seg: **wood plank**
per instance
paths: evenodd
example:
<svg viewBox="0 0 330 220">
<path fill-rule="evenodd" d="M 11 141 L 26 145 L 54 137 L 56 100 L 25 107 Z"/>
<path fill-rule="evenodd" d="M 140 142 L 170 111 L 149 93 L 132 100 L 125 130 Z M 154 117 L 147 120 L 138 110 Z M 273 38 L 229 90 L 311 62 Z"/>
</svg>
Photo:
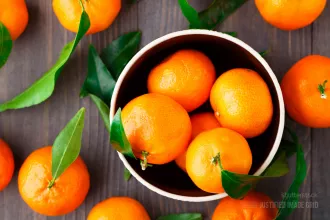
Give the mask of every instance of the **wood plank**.
<svg viewBox="0 0 330 220">
<path fill-rule="evenodd" d="M 312 210 L 312 219 L 330 219 L 330 179 L 329 175 L 327 175 L 330 162 L 329 160 L 330 154 L 328 147 L 330 143 L 330 129 L 313 129 L 312 134 L 312 144 L 313 148 L 312 155 L 312 161 L 313 161 L 311 169 L 312 176 L 311 177 L 313 180 L 312 187 L 312 191 L 315 195 L 312 200 L 314 205 L 318 205 L 318 207 Z M 330 46 L 328 42 L 330 35 L 329 19 L 330 17 L 330 7 L 328 3 L 323 13 L 317 20 L 313 25 L 313 32 L 312 53 L 330 57 Z"/>
<path fill-rule="evenodd" d="M 0 193 L 0 219 L 8 220 L 17 219 L 41 219 L 84 219 L 95 204 L 112 195 L 124 195 L 127 190 L 134 190 L 134 182 L 128 187 L 123 179 L 123 166 L 114 150 L 110 149 L 108 134 L 94 104 L 87 98 L 83 100 L 79 98 L 79 93 L 87 71 L 87 62 L 88 44 L 92 42 L 99 50 L 123 33 L 137 30 L 137 5 L 124 3 L 120 14 L 110 29 L 101 33 L 86 37 L 82 40 L 73 56 L 65 67 L 57 84 L 55 92 L 51 98 L 38 106 L 22 110 L 10 111 L 0 114 L 0 136 L 10 144 L 15 154 L 17 165 L 15 176 L 9 187 L 5 191 Z M 25 158 L 34 150 L 43 146 L 52 144 L 57 134 L 82 106 L 87 108 L 82 150 L 81 155 L 87 164 L 91 177 L 91 188 L 86 200 L 76 211 L 63 217 L 47 218 L 32 211 L 20 198 L 17 188 L 17 174 L 19 167 Z M 30 85 L 55 63 L 60 51 L 64 45 L 73 39 L 75 35 L 65 30 L 59 23 L 52 10 L 50 2 L 40 0 L 36 1 L 28 0 L 27 3 L 30 15 L 30 21 L 26 32 L 16 42 L 9 61 L 4 68 L 0 70 L 0 103 L 14 96 Z"/>
</svg>

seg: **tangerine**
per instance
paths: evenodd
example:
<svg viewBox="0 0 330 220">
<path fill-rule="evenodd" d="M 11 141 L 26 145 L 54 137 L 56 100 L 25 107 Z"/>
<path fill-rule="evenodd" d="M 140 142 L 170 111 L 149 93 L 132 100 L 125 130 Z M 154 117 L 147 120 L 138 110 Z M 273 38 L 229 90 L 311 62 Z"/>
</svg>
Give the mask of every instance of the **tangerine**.
<svg viewBox="0 0 330 220">
<path fill-rule="evenodd" d="M 24 162 L 19 172 L 18 179 L 18 186 L 20 194 L 23 199 L 29 206 L 34 211 L 47 216 L 55 216 L 64 215 L 75 210 L 77 208 L 83 203 L 88 192 L 90 184 L 90 177 L 86 166 L 81 157 L 78 157 L 55 182 L 53 186 L 48 185 L 52 179 L 52 147 L 48 146 L 48 147 L 41 148 L 31 153 Z"/>
<path fill-rule="evenodd" d="M 224 193 L 224 190 L 222 186 L 220 165 L 218 163 L 220 159 L 223 169 L 240 174 L 248 174 L 249 171 L 252 165 L 252 154 L 249 146 L 246 140 L 243 136 L 236 132 L 226 128 L 216 128 L 211 130 L 200 133 L 191 143 L 188 148 L 186 158 L 186 168 L 189 176 L 196 186 L 205 191 L 211 193 Z"/>
<path fill-rule="evenodd" d="M 185 151 L 191 138 L 191 124 L 189 116 L 186 110 L 179 104 L 169 97 L 160 94 L 150 93 L 138 97 L 129 102 L 123 109 L 121 115 L 125 132 L 128 139 L 136 156 L 145 162 L 143 168 L 144 170 L 147 162 L 153 164 L 164 164 L 172 161 Z"/>
<path fill-rule="evenodd" d="M 228 71 L 224 73 L 217 79 L 212 88 L 210 99 L 211 105 L 215 113 L 216 117 L 222 126 L 236 131 L 241 134 L 246 138 L 253 138 L 263 133 L 267 129 L 271 122 L 273 114 L 273 107 L 271 95 L 267 85 L 260 75 L 254 71 L 249 69 L 237 68 Z"/>
<path fill-rule="evenodd" d="M 208 100 L 212 86 L 215 80 L 216 76 L 215 68 L 211 60 L 204 54 L 196 50 L 184 49 L 185 50 L 180 50 L 168 57 L 151 71 L 148 78 L 148 91 L 151 93 L 159 93 L 170 97 L 180 104 L 189 112 L 194 110 Z"/>
<path fill-rule="evenodd" d="M 10 148 L 6 142 L 0 138 L 0 191 L 7 187 L 11 180 L 14 172 L 14 167 L 15 167 L 13 154 Z"/>
</svg>

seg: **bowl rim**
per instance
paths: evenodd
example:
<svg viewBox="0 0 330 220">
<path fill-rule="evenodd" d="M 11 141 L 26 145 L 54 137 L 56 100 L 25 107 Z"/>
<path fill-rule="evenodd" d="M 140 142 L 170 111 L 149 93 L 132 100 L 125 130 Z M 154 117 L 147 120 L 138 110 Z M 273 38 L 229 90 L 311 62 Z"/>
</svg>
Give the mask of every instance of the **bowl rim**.
<svg viewBox="0 0 330 220">
<path fill-rule="evenodd" d="M 122 72 L 116 83 L 113 93 L 110 106 L 110 123 L 111 123 L 115 114 L 115 110 L 114 108 L 116 104 L 119 91 L 122 84 L 127 74 L 135 62 L 146 52 L 163 42 L 178 36 L 195 35 L 206 35 L 218 37 L 230 41 L 235 44 L 246 50 L 258 60 L 266 70 L 270 77 L 275 87 L 276 93 L 278 97 L 280 113 L 279 114 L 279 126 L 273 146 L 269 154 L 266 159 L 257 171 L 253 175 L 259 176 L 269 165 L 273 159 L 279 147 L 283 135 L 285 118 L 285 110 L 282 92 L 278 81 L 273 71 L 263 57 L 251 47 L 239 39 L 224 33 L 207 30 L 194 29 L 192 30 L 186 30 L 174 32 L 168 34 L 156 39 L 149 43 L 144 47 L 131 59 Z M 118 152 L 119 157 L 131 174 L 141 183 L 149 189 L 163 196 L 177 200 L 191 202 L 206 202 L 221 199 L 227 196 L 227 193 L 223 193 L 206 196 L 196 197 L 179 195 L 167 192 L 151 184 L 142 178 L 131 166 L 126 159 L 124 155 Z"/>
</svg>

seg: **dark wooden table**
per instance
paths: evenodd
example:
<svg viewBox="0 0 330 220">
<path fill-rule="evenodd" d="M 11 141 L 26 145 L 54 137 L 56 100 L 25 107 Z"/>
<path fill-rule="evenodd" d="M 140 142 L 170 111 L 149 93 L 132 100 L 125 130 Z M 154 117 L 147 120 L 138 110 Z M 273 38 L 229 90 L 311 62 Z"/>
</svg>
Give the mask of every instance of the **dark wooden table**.
<svg viewBox="0 0 330 220">
<path fill-rule="evenodd" d="M 14 151 L 16 162 L 16 170 L 15 175 L 9 187 L 0 193 L 0 220 L 65 219 L 83 220 L 95 204 L 102 200 L 112 196 L 128 196 L 138 199 L 146 208 L 153 219 L 160 215 L 181 212 L 202 212 L 206 218 L 210 219 L 218 201 L 205 203 L 191 203 L 176 201 L 157 195 L 133 179 L 126 183 L 123 178 L 123 166 L 116 153 L 109 145 L 109 138 L 96 108 L 89 98 L 79 99 L 79 92 L 86 75 L 88 46 L 91 42 L 99 50 L 124 32 L 139 30 L 143 31 L 142 46 L 159 37 L 171 32 L 185 29 L 187 25 L 176 0 L 140 0 L 135 5 L 124 4 L 119 17 L 109 29 L 99 34 L 85 37 L 64 69 L 52 97 L 40 105 L 26 109 L 0 113 L 0 137 L 7 141 Z M 82 150 L 81 154 L 86 162 L 91 175 L 91 189 L 85 202 L 74 212 L 66 216 L 55 218 L 48 218 L 33 212 L 20 198 L 17 187 L 17 172 L 24 159 L 34 150 L 43 146 L 52 144 L 57 134 L 82 105 L 87 108 Z M 74 38 L 74 34 L 67 31 L 60 25 L 52 10 L 51 1 L 39 0 L 27 0 L 30 17 L 29 24 L 24 34 L 15 42 L 11 56 L 5 67 L 0 70 L 0 102 L 7 100 L 22 91 L 36 80 L 50 67 L 54 64 L 62 47 Z M 218 28 L 219 31 L 238 31 L 238 37 L 259 51 L 267 49 L 271 51 L 266 59 L 280 80 L 292 64 L 308 54 L 318 54 L 330 56 L 330 9 L 329 4 L 322 15 L 313 25 L 297 31 L 287 32 L 279 30 L 264 22 L 254 5 L 254 1 L 250 0 Z M 328 173 L 330 165 L 330 129 L 309 129 L 287 120 L 287 124 L 296 130 L 304 147 L 306 159 L 308 163 L 308 176 L 302 188 L 300 208 L 295 211 L 289 219 L 330 219 L 330 177 Z M 268 180 L 258 184 L 258 190 L 265 192 L 276 201 L 280 201 L 292 180 L 292 174 L 276 180 Z M 198 9 L 204 9 L 212 0 L 189 0 Z M 294 172 L 294 159 L 291 164 Z M 311 204 L 315 208 L 307 208 Z"/>
</svg>

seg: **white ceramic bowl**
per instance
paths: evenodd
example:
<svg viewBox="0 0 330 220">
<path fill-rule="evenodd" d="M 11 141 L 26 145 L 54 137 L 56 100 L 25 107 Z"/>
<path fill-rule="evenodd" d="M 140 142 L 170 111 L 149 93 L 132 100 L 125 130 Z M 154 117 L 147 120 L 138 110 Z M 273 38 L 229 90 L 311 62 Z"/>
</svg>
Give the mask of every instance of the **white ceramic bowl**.
<svg viewBox="0 0 330 220">
<path fill-rule="evenodd" d="M 253 165 L 250 173 L 256 175 L 260 175 L 269 165 L 277 152 L 282 136 L 284 128 L 285 112 L 283 99 L 279 83 L 275 75 L 265 60 L 261 57 L 259 53 L 240 40 L 229 35 L 213 31 L 203 30 L 185 30 L 166 35 L 155 40 L 150 43 L 137 53 L 127 65 L 120 76 L 118 80 L 112 96 L 110 115 L 110 121 L 112 122 L 114 115 L 119 107 L 123 108 L 131 99 L 140 95 L 147 93 L 146 82 L 148 74 L 152 68 L 170 54 L 180 49 L 189 48 L 200 50 L 209 56 L 216 67 L 218 75 L 229 69 L 240 67 L 250 68 L 256 70 L 263 78 L 269 86 L 272 96 L 274 107 L 274 114 L 272 123 L 265 133 L 259 137 L 254 139 L 248 140 L 253 154 Z M 202 202 L 220 199 L 227 196 L 227 193 L 215 194 L 210 194 L 202 191 L 193 185 L 188 176 L 173 163 L 166 165 L 149 167 L 146 171 L 142 171 L 138 162 L 125 157 L 119 153 L 119 157 L 123 162 L 125 166 L 138 181 L 151 190 L 161 195 L 177 200 L 193 202 Z M 208 103 L 201 108 L 209 109 Z"/>
</svg>

